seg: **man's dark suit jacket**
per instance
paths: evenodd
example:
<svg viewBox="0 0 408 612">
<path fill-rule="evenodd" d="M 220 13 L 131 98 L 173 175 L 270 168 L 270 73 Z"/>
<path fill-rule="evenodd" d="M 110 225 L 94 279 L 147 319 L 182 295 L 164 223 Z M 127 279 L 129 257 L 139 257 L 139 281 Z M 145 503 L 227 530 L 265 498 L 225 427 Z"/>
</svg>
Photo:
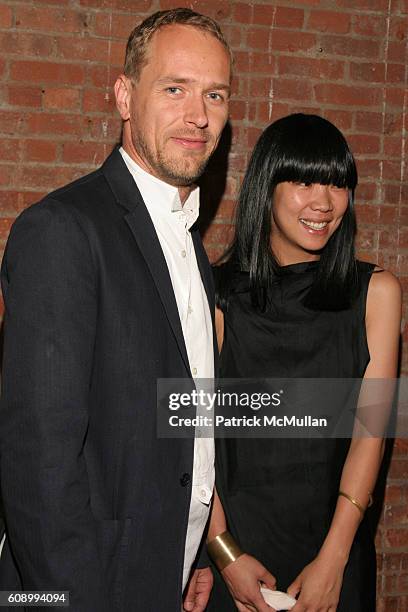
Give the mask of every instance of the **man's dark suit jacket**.
<svg viewBox="0 0 408 612">
<path fill-rule="evenodd" d="M 156 379 L 160 377 L 191 377 L 180 321 L 168 270 L 154 227 L 133 179 L 117 148 L 99 170 L 57 191 L 24 212 L 13 226 L 3 262 L 2 283 L 6 307 L 3 374 L 3 395 L 0 416 L 1 454 L 1 485 L 8 533 L 0 564 L 0 589 L 70 590 L 71 612 L 171 612 L 180 610 L 183 561 L 191 491 L 194 440 L 156 438 Z M 191 231 L 200 270 L 212 313 L 214 308 L 211 270 L 197 230 Z"/>
</svg>

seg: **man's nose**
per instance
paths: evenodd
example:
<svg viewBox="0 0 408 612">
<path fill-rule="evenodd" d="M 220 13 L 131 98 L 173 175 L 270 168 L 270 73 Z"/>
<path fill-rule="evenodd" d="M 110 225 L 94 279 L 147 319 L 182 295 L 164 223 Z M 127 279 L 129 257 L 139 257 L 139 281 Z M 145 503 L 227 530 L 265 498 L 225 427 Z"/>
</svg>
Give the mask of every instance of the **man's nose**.
<svg viewBox="0 0 408 612">
<path fill-rule="evenodd" d="M 208 126 L 208 119 L 206 106 L 202 95 L 195 95 L 186 101 L 184 112 L 184 119 L 186 123 L 191 124 L 199 128 L 204 128 Z"/>
<path fill-rule="evenodd" d="M 327 211 L 332 210 L 333 206 L 332 202 L 330 186 L 329 185 L 315 184 L 312 191 L 312 197 L 311 201 L 310 206 L 313 210 L 319 210 L 323 212 Z"/>
</svg>

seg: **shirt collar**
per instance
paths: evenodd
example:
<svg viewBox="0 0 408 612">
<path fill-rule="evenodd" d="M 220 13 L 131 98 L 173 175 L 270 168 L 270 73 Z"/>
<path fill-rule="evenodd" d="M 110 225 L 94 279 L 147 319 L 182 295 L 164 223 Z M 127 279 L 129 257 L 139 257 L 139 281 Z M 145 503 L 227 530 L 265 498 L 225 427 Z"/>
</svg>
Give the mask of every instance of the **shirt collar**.
<svg viewBox="0 0 408 612">
<path fill-rule="evenodd" d="M 167 183 L 145 171 L 133 160 L 121 146 L 118 152 L 120 152 L 142 195 L 144 201 L 150 212 L 152 206 L 160 206 L 162 211 L 164 201 L 167 206 L 167 211 L 171 213 L 183 213 L 186 218 L 186 223 L 187 229 L 190 229 L 197 219 L 199 214 L 199 187 L 197 186 L 192 190 L 182 206 L 180 198 L 178 188 Z M 159 197 L 160 202 L 156 201 Z"/>
</svg>

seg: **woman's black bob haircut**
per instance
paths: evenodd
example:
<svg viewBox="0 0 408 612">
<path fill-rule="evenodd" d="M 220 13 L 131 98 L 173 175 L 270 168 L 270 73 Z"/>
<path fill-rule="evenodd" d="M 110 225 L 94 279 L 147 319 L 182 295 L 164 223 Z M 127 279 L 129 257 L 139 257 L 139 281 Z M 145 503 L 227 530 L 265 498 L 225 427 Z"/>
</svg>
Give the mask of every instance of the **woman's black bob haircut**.
<svg viewBox="0 0 408 612">
<path fill-rule="evenodd" d="M 293 114 L 276 121 L 266 128 L 259 139 L 252 154 L 239 196 L 236 217 L 235 239 L 221 260 L 225 264 L 216 269 L 218 306 L 227 308 L 232 286 L 232 279 L 237 271 L 249 272 L 252 305 L 264 311 L 267 306 L 267 296 L 273 276 L 280 275 L 280 266 L 271 249 L 271 221 L 274 190 L 277 184 L 284 181 L 327 184 L 349 188 L 348 207 L 339 227 L 322 250 L 312 286 L 305 299 L 305 306 L 318 310 L 341 310 L 350 306 L 358 291 L 357 269 L 354 250 L 356 227 L 354 207 L 354 191 L 357 185 L 357 171 L 354 158 L 342 133 L 329 121 L 317 115 Z"/>
</svg>

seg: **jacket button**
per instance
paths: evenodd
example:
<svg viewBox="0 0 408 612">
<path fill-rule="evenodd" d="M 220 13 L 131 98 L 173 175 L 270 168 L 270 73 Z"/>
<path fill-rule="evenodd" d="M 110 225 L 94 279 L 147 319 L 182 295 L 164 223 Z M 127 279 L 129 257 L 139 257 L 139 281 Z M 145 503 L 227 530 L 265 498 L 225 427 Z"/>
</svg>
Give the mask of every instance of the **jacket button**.
<svg viewBox="0 0 408 612">
<path fill-rule="evenodd" d="M 191 478 L 190 474 L 186 473 L 185 473 L 181 476 L 180 481 L 181 486 L 185 487 L 186 486 L 190 483 L 191 479 Z"/>
</svg>

